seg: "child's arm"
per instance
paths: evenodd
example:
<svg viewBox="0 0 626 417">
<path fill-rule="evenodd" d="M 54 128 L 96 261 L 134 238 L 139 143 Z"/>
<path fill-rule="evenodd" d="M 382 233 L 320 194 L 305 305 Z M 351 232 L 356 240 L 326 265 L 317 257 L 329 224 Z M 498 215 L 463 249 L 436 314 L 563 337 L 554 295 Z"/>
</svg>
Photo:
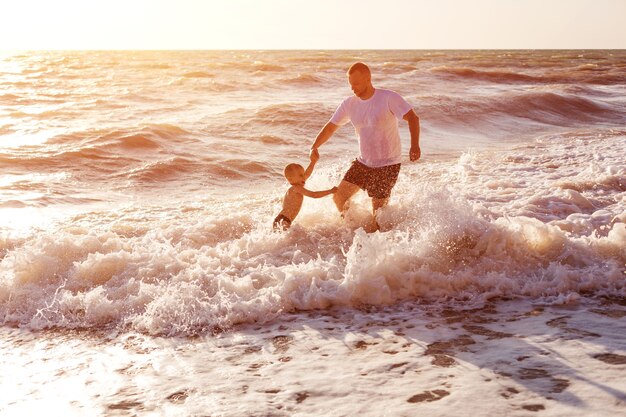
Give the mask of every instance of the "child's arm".
<svg viewBox="0 0 626 417">
<path fill-rule="evenodd" d="M 321 198 L 334 193 L 337 191 L 337 187 L 334 187 L 330 189 L 318 191 L 312 191 L 307 189 L 302 186 L 295 186 L 294 189 L 297 192 L 305 196 L 313 198 Z"/>
<path fill-rule="evenodd" d="M 319 153 L 311 153 L 310 157 L 311 161 L 305 171 L 305 180 L 309 178 L 312 173 L 313 170 L 315 165 L 319 159 Z"/>
</svg>

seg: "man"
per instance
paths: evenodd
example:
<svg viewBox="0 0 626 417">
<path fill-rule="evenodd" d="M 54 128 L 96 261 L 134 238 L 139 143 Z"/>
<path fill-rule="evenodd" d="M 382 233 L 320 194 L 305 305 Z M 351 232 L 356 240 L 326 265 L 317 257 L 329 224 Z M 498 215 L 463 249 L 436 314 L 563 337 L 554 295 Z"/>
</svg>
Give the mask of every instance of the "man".
<svg viewBox="0 0 626 417">
<path fill-rule="evenodd" d="M 400 168 L 401 156 L 401 147 L 397 121 L 402 119 L 408 122 L 411 139 L 410 160 L 415 161 L 420 158 L 419 136 L 420 132 L 419 119 L 412 107 L 395 91 L 374 88 L 371 81 L 371 73 L 369 67 L 363 63 L 359 62 L 352 65 L 348 71 L 348 80 L 354 95 L 345 99 L 337 109 L 329 121 L 318 134 L 311 150 L 312 155 L 319 156 L 318 148 L 326 142 L 336 131 L 338 127 L 349 122 L 353 124 L 359 143 L 360 155 L 352 164 L 339 185 L 334 197 L 334 201 L 339 211 L 343 214 L 351 197 L 361 189 L 367 191 L 372 200 L 373 217 L 372 230 L 380 229 L 376 220 L 377 211 L 388 203 L 391 191 L 396 182 Z"/>
</svg>

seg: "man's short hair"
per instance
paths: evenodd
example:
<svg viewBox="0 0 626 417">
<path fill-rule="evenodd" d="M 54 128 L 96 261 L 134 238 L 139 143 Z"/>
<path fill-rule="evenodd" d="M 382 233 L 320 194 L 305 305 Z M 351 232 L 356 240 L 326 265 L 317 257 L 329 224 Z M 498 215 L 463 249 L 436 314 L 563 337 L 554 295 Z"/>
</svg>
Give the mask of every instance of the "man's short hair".
<svg viewBox="0 0 626 417">
<path fill-rule="evenodd" d="M 365 64 L 361 62 L 357 62 L 352 65 L 351 66 L 348 71 L 348 75 L 350 75 L 356 72 L 360 72 L 365 74 L 369 76 L 371 76 L 371 72 L 368 66 Z"/>
</svg>

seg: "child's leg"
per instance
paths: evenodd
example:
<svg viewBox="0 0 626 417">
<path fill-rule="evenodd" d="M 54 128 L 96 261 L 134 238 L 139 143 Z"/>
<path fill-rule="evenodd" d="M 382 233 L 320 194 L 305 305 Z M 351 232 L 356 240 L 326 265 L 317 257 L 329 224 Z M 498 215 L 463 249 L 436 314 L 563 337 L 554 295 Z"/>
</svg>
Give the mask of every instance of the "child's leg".
<svg viewBox="0 0 626 417">
<path fill-rule="evenodd" d="M 281 214 L 279 214 L 274 220 L 273 224 L 273 228 L 276 230 L 287 230 L 290 226 L 292 221 L 285 216 Z"/>
</svg>

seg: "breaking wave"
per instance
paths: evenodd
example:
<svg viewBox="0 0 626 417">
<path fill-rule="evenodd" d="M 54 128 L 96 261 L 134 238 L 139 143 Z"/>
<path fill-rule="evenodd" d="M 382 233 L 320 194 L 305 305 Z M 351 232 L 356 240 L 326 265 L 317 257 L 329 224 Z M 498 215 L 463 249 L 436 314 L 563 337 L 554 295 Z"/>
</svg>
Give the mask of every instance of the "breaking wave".
<svg viewBox="0 0 626 417">
<path fill-rule="evenodd" d="M 626 118 L 626 110 L 612 104 L 571 94 L 562 94 L 554 92 L 540 90 L 526 93 L 509 93 L 493 96 L 488 99 L 480 99 L 445 97 L 432 98 L 429 103 L 419 107 L 420 115 L 427 120 L 446 120 L 455 124 L 460 122 L 473 123 L 475 118 L 492 116 L 515 117 L 534 121 L 550 125 L 563 126 L 576 126 L 586 122 L 620 122 Z"/>
<path fill-rule="evenodd" d="M 480 70 L 468 67 L 459 67 L 441 66 L 430 69 L 431 73 L 447 77 L 456 77 L 468 80 L 474 80 L 495 83 L 553 84 L 574 84 L 578 83 L 603 85 L 618 84 L 626 82 L 626 76 L 622 71 L 614 70 L 598 69 L 587 64 L 567 72 L 561 72 L 555 71 L 534 75 L 517 72 L 497 70 Z"/>
<path fill-rule="evenodd" d="M 231 327 L 239 323 L 263 322 L 290 311 L 392 304 L 406 300 L 477 305 L 490 299 L 504 297 L 529 297 L 545 303 L 569 303 L 588 296 L 626 296 L 626 206 L 622 203 L 626 173 L 618 155 L 609 156 L 603 167 L 590 167 L 572 179 L 563 150 L 572 144 L 561 138 L 549 159 L 542 144 L 520 156 L 516 151 L 503 155 L 463 155 L 458 161 L 404 169 L 393 204 L 385 209 L 378 220 L 385 231 L 368 235 L 359 227 L 369 216 L 366 202 L 357 198 L 342 221 L 329 201 L 323 200 L 314 208 L 311 202 L 288 233 L 270 230 L 277 199 L 268 207 L 266 195 L 241 201 L 181 208 L 149 214 L 132 208 L 119 214 L 117 222 L 94 229 L 72 224 L 19 241 L 7 241 L 0 265 L 0 319 L 4 324 L 33 327 L 93 328 L 112 327 L 165 335 L 202 333 Z M 614 134 L 612 141 L 586 137 L 581 159 L 622 144 L 624 136 Z M 141 175 L 167 175 L 169 168 L 156 165 Z M 244 160 L 234 171 L 267 169 L 260 165 L 244 168 Z M 316 179 L 320 188 L 335 180 L 327 176 Z M 563 176 L 558 189 L 553 186 L 556 174 Z M 222 165 L 236 166 L 235 160 Z"/>
</svg>

